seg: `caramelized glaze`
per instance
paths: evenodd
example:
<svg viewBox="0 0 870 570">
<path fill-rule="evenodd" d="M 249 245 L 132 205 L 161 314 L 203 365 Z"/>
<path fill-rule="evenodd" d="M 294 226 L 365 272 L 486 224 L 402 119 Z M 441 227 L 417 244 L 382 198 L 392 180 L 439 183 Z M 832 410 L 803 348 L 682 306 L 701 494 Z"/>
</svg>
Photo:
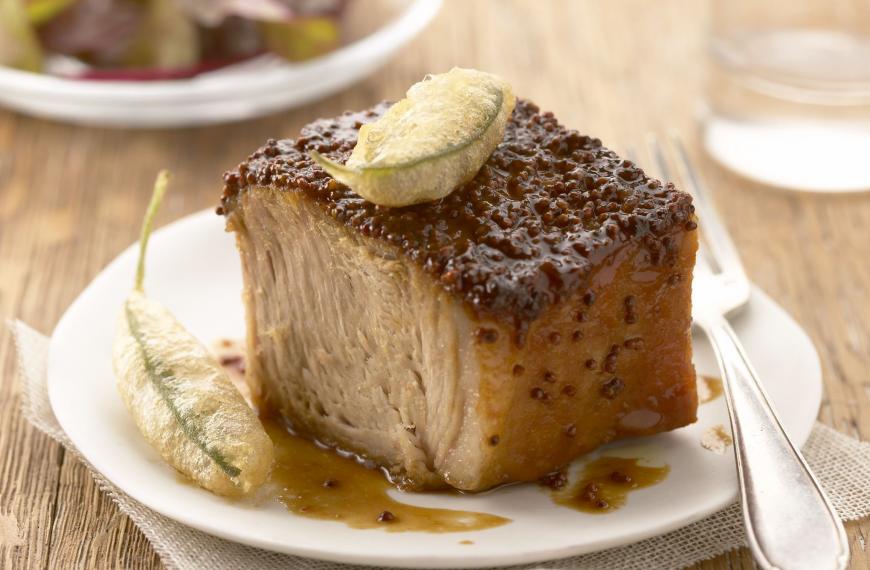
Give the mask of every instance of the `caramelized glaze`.
<svg viewBox="0 0 870 570">
<path fill-rule="evenodd" d="M 419 532 L 440 533 L 481 530 L 508 524 L 510 519 L 484 513 L 413 506 L 394 500 L 387 492 L 396 489 L 380 471 L 366 467 L 349 457 L 344 457 L 334 450 L 321 447 L 310 441 L 291 434 L 277 421 L 265 419 L 264 425 L 275 446 L 276 463 L 273 469 L 272 480 L 277 489 L 277 498 L 292 513 L 310 518 L 339 521 L 353 528 L 377 528 L 392 532 L 414 531 Z"/>
<path fill-rule="evenodd" d="M 608 456 L 604 456 L 587 463 L 584 467 L 579 480 L 569 484 L 565 478 L 553 477 L 543 482 L 551 488 L 552 498 L 557 504 L 588 513 L 600 514 L 614 511 L 626 503 L 628 493 L 634 490 L 651 486 L 663 481 L 671 469 L 667 466 L 651 467 L 639 465 L 639 459 Z M 556 481 L 554 485 L 548 481 Z"/>
<path fill-rule="evenodd" d="M 645 175 L 636 165 L 601 145 L 601 141 L 560 125 L 551 112 L 542 112 L 530 101 L 518 100 L 503 141 L 473 179 L 442 200 L 403 208 L 388 208 L 369 203 L 315 165 L 309 155 L 313 149 L 340 163 L 345 163 L 357 141 L 359 127 L 380 117 L 390 105 L 382 103 L 369 110 L 316 121 L 303 128 L 298 140 L 271 140 L 226 176 L 219 212 L 231 218 L 238 194 L 253 186 L 301 193 L 340 223 L 361 234 L 391 245 L 432 274 L 442 287 L 464 299 L 472 307 L 521 326 L 535 318 L 549 306 L 574 293 L 589 288 L 591 271 L 630 240 L 639 242 L 646 253 L 637 273 L 672 264 L 676 249 L 674 237 L 696 228 L 690 196 Z M 627 323 L 637 318 L 632 301 L 625 301 L 624 318 Z"/>
</svg>

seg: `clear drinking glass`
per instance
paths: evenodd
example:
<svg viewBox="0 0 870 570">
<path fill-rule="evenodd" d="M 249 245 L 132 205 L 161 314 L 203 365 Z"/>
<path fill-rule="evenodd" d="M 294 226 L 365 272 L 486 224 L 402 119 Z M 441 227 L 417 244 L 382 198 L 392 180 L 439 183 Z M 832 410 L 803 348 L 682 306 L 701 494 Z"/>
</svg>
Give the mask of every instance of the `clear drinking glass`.
<svg viewBox="0 0 870 570">
<path fill-rule="evenodd" d="M 821 192 L 844 192 L 870 189 L 870 4 L 865 0 L 713 0 L 708 50 L 709 60 L 706 92 L 707 108 L 704 123 L 704 144 L 712 156 L 722 164 L 750 178 L 778 187 Z"/>
</svg>

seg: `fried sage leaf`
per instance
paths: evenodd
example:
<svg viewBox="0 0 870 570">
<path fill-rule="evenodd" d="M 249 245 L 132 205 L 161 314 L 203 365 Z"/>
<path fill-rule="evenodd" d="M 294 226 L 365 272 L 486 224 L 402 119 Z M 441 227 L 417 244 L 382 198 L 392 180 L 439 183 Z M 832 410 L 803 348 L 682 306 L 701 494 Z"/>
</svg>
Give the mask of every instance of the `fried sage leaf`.
<svg viewBox="0 0 870 570">
<path fill-rule="evenodd" d="M 143 224 L 135 288 L 123 305 L 113 351 L 113 364 L 121 397 L 142 434 L 167 462 L 204 488 L 221 495 L 240 496 L 250 492 L 266 480 L 270 472 L 274 454 L 273 445 L 258 418 L 206 347 L 185 329 L 165 307 L 144 295 L 143 288 L 145 255 L 154 215 L 166 190 L 168 175 L 161 172 Z"/>
<path fill-rule="evenodd" d="M 508 83 L 498 76 L 471 69 L 454 68 L 447 73 L 429 76 L 409 89 L 405 98 L 393 105 L 378 121 L 361 126 L 357 143 L 345 164 L 338 163 L 316 152 L 310 153 L 317 163 L 338 181 L 348 186 L 365 199 L 382 206 L 399 207 L 431 201 L 445 197 L 456 188 L 472 179 L 502 140 L 515 103 L 515 98 Z"/>
</svg>

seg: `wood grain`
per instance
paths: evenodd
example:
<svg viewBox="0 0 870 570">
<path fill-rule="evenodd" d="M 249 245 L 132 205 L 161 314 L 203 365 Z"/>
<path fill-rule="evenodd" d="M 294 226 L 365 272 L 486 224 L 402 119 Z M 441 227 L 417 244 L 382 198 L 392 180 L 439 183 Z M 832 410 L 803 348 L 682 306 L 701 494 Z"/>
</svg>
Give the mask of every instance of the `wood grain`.
<svg viewBox="0 0 870 570">
<path fill-rule="evenodd" d="M 870 195 L 816 197 L 761 188 L 721 169 L 698 153 L 695 112 L 702 89 L 705 4 L 694 0 L 547 1 L 448 0 L 434 24 L 384 69 L 347 91 L 311 105 L 250 122 L 195 129 L 137 131 L 86 128 L 43 121 L 0 110 L 0 317 L 19 317 L 48 334 L 67 306 L 108 261 L 134 240 L 156 171 L 165 167 L 175 172 L 175 186 L 157 221 L 158 225 L 216 204 L 221 174 L 268 138 L 293 136 L 306 121 L 400 96 L 406 87 L 428 72 L 444 71 L 457 64 L 497 72 L 512 81 L 516 92 L 553 111 L 566 124 L 600 137 L 615 149 L 638 140 L 648 131 L 678 130 L 692 145 L 755 282 L 782 304 L 809 333 L 821 354 L 827 392 L 819 419 L 854 437 L 870 439 L 870 301 Z M 0 333 L 0 521 L 16 521 L 21 544 L 0 545 L 0 568 L 160 568 L 160 561 L 140 532 L 98 490 L 83 467 L 21 418 L 12 342 L 5 328 Z M 870 568 L 870 521 L 848 524 L 855 568 Z M 753 568 L 751 557 L 743 549 L 698 565 L 704 569 Z"/>
</svg>

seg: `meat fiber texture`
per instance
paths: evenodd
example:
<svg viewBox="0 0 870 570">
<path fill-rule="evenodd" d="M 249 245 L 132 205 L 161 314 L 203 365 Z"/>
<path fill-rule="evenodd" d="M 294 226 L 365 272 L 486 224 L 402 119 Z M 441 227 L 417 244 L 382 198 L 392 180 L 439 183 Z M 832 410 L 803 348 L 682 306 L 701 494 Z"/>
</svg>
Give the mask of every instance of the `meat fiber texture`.
<svg viewBox="0 0 870 570">
<path fill-rule="evenodd" d="M 286 419 L 297 432 L 376 462 L 402 487 L 416 489 L 449 487 L 478 492 L 509 482 L 535 480 L 608 441 L 670 430 L 694 422 L 697 405 L 694 370 L 691 363 L 690 314 L 691 270 L 697 245 L 697 233 L 676 229 L 668 239 L 673 262 L 666 268 L 647 270 L 648 254 L 639 242 L 628 241 L 602 261 L 590 274 L 587 287 L 551 305 L 532 321 L 519 342 L 513 323 L 472 309 L 389 242 L 367 237 L 335 220 L 303 193 L 252 185 L 239 195 L 228 215 L 228 227 L 236 233 L 244 275 L 247 318 L 248 382 L 261 405 Z"/>
</svg>

